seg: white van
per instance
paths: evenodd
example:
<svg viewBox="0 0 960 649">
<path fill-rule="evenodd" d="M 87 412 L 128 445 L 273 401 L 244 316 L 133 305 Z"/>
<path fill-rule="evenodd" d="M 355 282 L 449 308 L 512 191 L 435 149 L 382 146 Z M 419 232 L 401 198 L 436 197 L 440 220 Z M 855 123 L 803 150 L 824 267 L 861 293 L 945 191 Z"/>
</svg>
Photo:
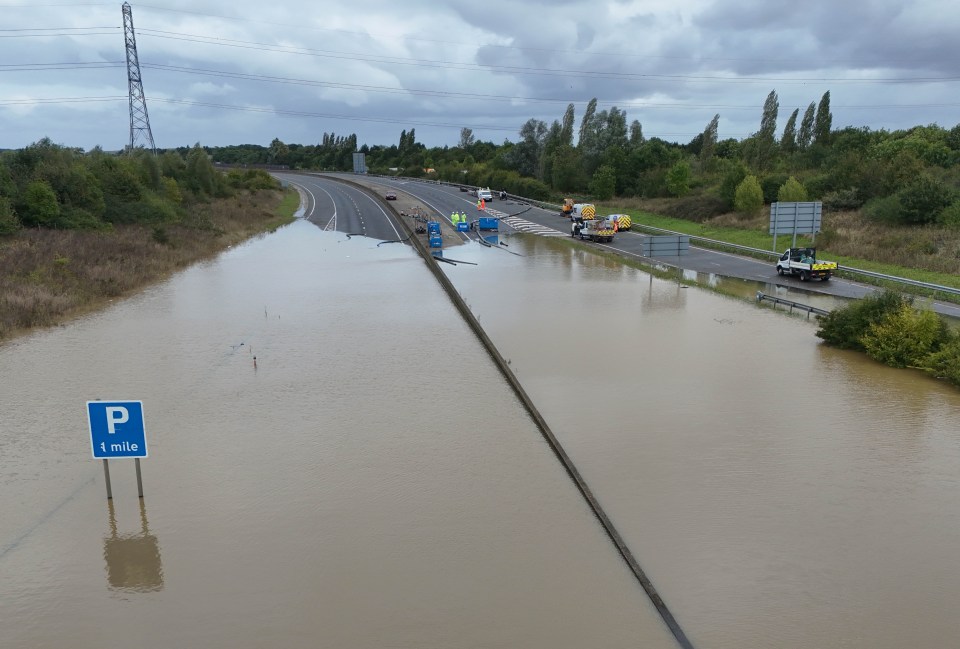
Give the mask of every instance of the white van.
<svg viewBox="0 0 960 649">
<path fill-rule="evenodd" d="M 490 188 L 479 188 L 477 191 L 477 195 L 478 199 L 482 199 L 487 202 L 491 202 L 493 199 L 493 195 Z"/>
</svg>

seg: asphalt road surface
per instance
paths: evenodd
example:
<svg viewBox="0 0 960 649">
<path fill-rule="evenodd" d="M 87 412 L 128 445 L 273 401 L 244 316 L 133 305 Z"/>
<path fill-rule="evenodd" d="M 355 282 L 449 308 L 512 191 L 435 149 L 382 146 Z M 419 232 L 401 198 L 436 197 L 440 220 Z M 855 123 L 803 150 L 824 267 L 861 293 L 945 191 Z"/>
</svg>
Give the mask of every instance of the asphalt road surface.
<svg viewBox="0 0 960 649">
<path fill-rule="evenodd" d="M 739 278 L 846 298 L 860 298 L 880 290 L 872 286 L 835 277 L 825 282 L 819 280 L 803 282 L 797 277 L 779 276 L 776 271 L 774 257 L 767 261 L 691 246 L 688 254 L 682 257 L 667 257 L 656 260 L 667 264 L 698 272 Z M 570 220 L 559 215 L 558 211 L 542 209 L 523 202 L 510 199 L 502 202 L 497 195 L 498 188 L 494 188 L 494 200 L 487 203 L 486 215 L 502 217 L 504 224 L 515 229 L 550 236 L 570 236 Z M 476 198 L 456 187 L 412 180 L 371 177 L 370 180 L 409 194 L 446 217 L 454 210 L 463 210 L 471 220 L 477 216 Z M 589 243 L 595 246 L 612 250 L 624 255 L 651 260 L 641 256 L 641 242 L 646 235 L 630 231 L 618 233 L 614 241 L 608 244 Z M 276 174 L 281 177 L 310 187 L 315 183 L 333 193 L 337 182 L 314 176 Z M 960 305 L 936 301 L 930 305 L 936 312 L 960 319 Z M 353 174 L 327 174 L 332 179 L 340 176 L 353 180 L 363 179 Z M 356 190 L 350 190 L 356 195 L 364 195 Z M 337 230 L 350 231 L 338 226 Z M 401 238 L 394 234 L 388 238 Z"/>
</svg>

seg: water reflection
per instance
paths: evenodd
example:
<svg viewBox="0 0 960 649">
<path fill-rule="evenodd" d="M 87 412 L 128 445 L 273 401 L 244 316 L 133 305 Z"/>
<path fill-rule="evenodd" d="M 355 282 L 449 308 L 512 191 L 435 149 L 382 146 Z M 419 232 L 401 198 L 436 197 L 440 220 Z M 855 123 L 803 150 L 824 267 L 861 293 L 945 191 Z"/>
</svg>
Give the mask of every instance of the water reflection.
<svg viewBox="0 0 960 649">
<path fill-rule="evenodd" d="M 163 589 L 163 572 L 158 540 L 156 536 L 150 533 L 144 500 L 140 497 L 140 532 L 119 534 L 113 500 L 108 501 L 109 536 L 104 538 L 103 554 L 106 564 L 108 587 L 112 590 L 127 592 L 155 592 Z"/>
</svg>

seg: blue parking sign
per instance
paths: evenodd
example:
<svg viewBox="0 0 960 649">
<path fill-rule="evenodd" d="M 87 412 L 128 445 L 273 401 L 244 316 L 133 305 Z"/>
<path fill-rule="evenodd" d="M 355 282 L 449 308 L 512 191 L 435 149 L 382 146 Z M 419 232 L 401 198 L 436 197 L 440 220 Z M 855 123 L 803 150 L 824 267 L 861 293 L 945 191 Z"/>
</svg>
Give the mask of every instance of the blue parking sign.
<svg viewBox="0 0 960 649">
<path fill-rule="evenodd" d="M 147 448 L 141 401 L 87 401 L 87 407 L 93 457 L 97 459 L 147 457 Z"/>
</svg>

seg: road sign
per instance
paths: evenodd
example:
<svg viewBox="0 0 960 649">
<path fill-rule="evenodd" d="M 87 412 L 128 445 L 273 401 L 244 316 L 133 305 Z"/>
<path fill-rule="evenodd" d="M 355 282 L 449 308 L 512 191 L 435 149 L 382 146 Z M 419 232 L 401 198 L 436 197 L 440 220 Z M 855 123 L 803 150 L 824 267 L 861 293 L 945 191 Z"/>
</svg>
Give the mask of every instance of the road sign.
<svg viewBox="0 0 960 649">
<path fill-rule="evenodd" d="M 665 257 L 684 256 L 688 254 L 689 250 L 689 235 L 668 235 L 664 236 L 644 236 L 641 240 L 641 255 L 645 257 Z"/>
<path fill-rule="evenodd" d="M 93 457 L 97 459 L 128 458 L 144 458 L 148 456 L 143 417 L 142 401 L 87 401 L 87 407 Z"/>
</svg>

